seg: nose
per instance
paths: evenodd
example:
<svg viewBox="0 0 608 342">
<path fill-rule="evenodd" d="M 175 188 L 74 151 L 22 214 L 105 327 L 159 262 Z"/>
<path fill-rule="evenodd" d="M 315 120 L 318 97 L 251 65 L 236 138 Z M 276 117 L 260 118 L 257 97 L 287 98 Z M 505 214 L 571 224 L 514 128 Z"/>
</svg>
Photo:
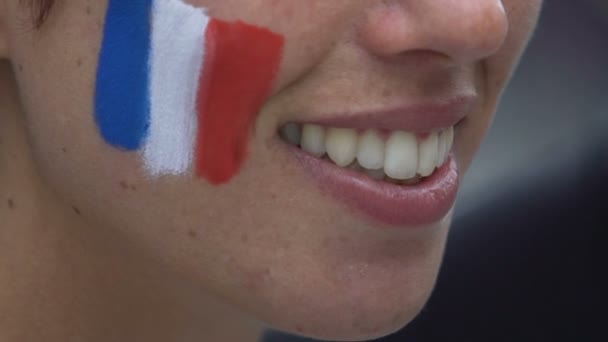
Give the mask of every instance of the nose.
<svg viewBox="0 0 608 342">
<path fill-rule="evenodd" d="M 374 2 L 368 9 L 359 28 L 358 35 L 360 44 L 372 53 L 381 56 L 394 56 L 410 51 L 422 51 L 438 53 L 446 56 L 457 63 L 468 63 L 480 60 L 492 55 L 504 44 L 508 31 L 508 19 L 501 0 L 384 0 Z"/>
</svg>

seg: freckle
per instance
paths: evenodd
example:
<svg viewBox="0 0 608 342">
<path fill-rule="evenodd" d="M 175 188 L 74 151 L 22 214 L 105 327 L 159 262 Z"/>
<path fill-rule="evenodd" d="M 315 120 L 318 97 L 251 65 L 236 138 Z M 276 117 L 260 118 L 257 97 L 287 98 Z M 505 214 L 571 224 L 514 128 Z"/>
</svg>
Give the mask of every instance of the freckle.
<svg viewBox="0 0 608 342">
<path fill-rule="evenodd" d="M 192 230 L 190 230 L 189 229 L 188 234 L 189 237 L 195 239 L 193 238 L 197 238 L 198 235 L 196 231 Z"/>
<path fill-rule="evenodd" d="M 298 325 L 295 328 L 296 332 L 301 333 L 299 334 L 303 334 L 304 332 L 304 328 L 303 330 L 302 326 Z"/>
<path fill-rule="evenodd" d="M 67 148 L 66 147 L 62 147 L 61 151 L 64 153 L 67 153 Z"/>
<path fill-rule="evenodd" d="M 86 14 L 89 15 L 91 14 L 91 9 L 90 5 L 87 5 L 86 10 Z"/>
<path fill-rule="evenodd" d="M 83 60 L 79 58 L 79 60 L 78 58 L 76 62 L 77 66 L 77 67 L 81 67 L 83 63 L 82 61 Z"/>
<path fill-rule="evenodd" d="M 125 190 L 129 189 L 129 186 L 126 181 L 122 180 L 124 181 L 120 181 L 119 184 L 122 189 Z"/>
<path fill-rule="evenodd" d="M 81 216 L 81 212 L 79 208 L 75 206 L 72 206 L 72 208 L 75 214 L 79 216 Z"/>
<path fill-rule="evenodd" d="M 14 210 L 15 206 L 14 200 L 9 198 L 7 201 L 8 208 L 12 210 L 13 208 Z"/>
<path fill-rule="evenodd" d="M 133 191 L 137 191 L 137 189 L 136 185 L 132 185 L 134 184 L 130 185 L 130 190 Z"/>
<path fill-rule="evenodd" d="M 20 64 L 19 63 L 18 68 L 21 73 L 23 70 L 24 69 L 22 64 Z"/>
<path fill-rule="evenodd" d="M 241 241 L 244 243 L 248 243 L 249 241 L 249 237 L 247 233 L 243 233 L 241 236 Z"/>
</svg>

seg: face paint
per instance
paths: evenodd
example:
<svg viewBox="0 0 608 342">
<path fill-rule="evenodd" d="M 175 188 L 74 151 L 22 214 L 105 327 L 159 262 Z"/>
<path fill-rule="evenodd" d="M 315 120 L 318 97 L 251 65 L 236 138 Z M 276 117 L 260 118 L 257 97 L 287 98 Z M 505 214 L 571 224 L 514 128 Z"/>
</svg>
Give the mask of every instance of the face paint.
<svg viewBox="0 0 608 342">
<path fill-rule="evenodd" d="M 208 17 L 203 9 L 194 7 L 179 0 L 110 0 L 98 70 L 96 100 L 96 120 L 101 134 L 107 143 L 119 148 L 131 151 L 140 150 L 147 171 L 154 176 L 186 173 L 194 167 L 196 174 L 215 184 L 227 182 L 238 172 L 247 154 L 247 145 L 254 122 L 264 102 L 269 95 L 281 60 L 284 38 L 266 29 L 240 22 L 230 23 Z"/>
<path fill-rule="evenodd" d="M 207 30 L 208 53 L 199 90 L 199 119 L 201 132 L 197 141 L 197 173 L 215 183 L 227 182 L 240 167 L 247 153 L 247 143 L 252 125 L 272 86 L 273 80 L 279 66 L 283 43 L 283 39 L 267 30 L 242 23 L 228 23 L 212 19 Z"/>
<path fill-rule="evenodd" d="M 148 68 L 150 49 L 150 36 L 149 11 L 152 0 L 138 0 L 132 1 L 110 0 L 108 7 L 104 32 L 104 39 L 100 55 L 96 88 L 95 108 L 96 120 L 102 136 L 109 144 L 129 150 L 136 150 L 140 147 L 148 131 L 149 117 L 149 96 L 148 87 L 149 81 Z"/>
</svg>

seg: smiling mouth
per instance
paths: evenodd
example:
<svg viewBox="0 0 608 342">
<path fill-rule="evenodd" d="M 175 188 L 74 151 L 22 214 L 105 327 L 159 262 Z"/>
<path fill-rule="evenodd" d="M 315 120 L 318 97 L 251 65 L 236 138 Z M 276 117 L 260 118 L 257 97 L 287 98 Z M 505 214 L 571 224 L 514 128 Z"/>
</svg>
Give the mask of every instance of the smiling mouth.
<svg viewBox="0 0 608 342">
<path fill-rule="evenodd" d="M 379 180 L 398 185 L 412 185 L 417 184 L 433 174 L 436 170 L 446 164 L 454 139 L 454 126 L 432 132 L 421 134 L 399 130 L 390 131 L 386 130 L 325 127 L 320 125 L 289 123 L 280 128 L 280 136 L 284 142 L 299 148 L 310 155 L 341 167 L 359 172 L 377 181 Z"/>
<path fill-rule="evenodd" d="M 293 158 L 305 175 L 316 184 L 321 195 L 328 195 L 354 214 L 361 214 L 384 226 L 411 228 L 420 227 L 432 227 L 443 220 L 454 205 L 459 185 L 459 172 L 453 147 L 458 144 L 455 134 L 456 129 L 471 111 L 475 102 L 475 96 L 462 96 L 446 101 L 437 101 L 376 111 L 330 115 L 314 118 L 299 122 L 292 121 L 281 125 L 278 132 L 286 153 Z"/>
</svg>

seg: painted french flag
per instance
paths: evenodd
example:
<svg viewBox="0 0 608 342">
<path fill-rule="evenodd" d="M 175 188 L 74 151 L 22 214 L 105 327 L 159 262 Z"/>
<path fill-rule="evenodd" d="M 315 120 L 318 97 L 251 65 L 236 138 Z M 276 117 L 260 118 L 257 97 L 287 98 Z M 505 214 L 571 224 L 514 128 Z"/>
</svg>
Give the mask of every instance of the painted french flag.
<svg viewBox="0 0 608 342">
<path fill-rule="evenodd" d="M 98 70 L 95 101 L 96 122 L 105 141 L 116 147 L 131 151 L 140 151 L 147 171 L 153 176 L 182 174 L 192 171 L 216 184 L 225 182 L 235 175 L 247 155 L 247 141 L 258 113 L 271 90 L 281 60 L 284 41 L 283 37 L 266 29 L 240 22 L 226 22 L 209 17 L 203 8 L 194 7 L 180 0 L 109 0 Z"/>
</svg>

